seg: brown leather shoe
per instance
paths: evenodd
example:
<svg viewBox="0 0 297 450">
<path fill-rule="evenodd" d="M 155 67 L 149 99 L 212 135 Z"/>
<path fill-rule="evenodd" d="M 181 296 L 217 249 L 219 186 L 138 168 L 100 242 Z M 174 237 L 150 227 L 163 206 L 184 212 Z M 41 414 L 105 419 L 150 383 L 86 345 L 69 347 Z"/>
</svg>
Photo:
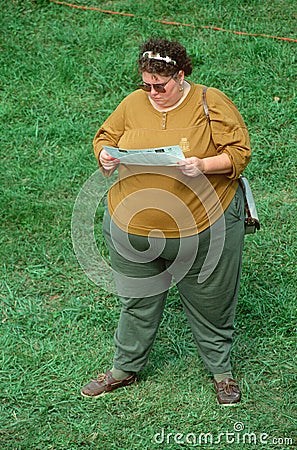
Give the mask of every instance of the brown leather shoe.
<svg viewBox="0 0 297 450">
<path fill-rule="evenodd" d="M 111 371 L 108 370 L 106 373 L 98 375 L 97 379 L 93 380 L 82 388 L 81 393 L 82 396 L 95 398 L 105 393 L 109 393 L 118 388 L 130 385 L 136 381 L 136 373 L 132 373 L 131 375 L 126 378 L 122 380 L 117 380 L 112 377 Z"/>
<path fill-rule="evenodd" d="M 241 398 L 241 394 L 240 389 L 236 381 L 230 378 L 226 378 L 220 382 L 219 383 L 214 380 L 215 389 L 217 393 L 217 399 L 219 403 L 220 404 L 225 406 L 229 405 L 230 406 L 240 402 Z"/>
</svg>

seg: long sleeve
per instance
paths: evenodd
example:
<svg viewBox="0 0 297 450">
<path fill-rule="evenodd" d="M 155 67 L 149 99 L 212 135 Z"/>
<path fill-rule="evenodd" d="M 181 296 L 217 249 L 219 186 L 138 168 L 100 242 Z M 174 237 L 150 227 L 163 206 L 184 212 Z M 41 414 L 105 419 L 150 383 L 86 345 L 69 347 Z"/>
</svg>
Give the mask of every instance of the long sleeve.
<svg viewBox="0 0 297 450">
<path fill-rule="evenodd" d="M 121 102 L 115 110 L 106 120 L 102 125 L 97 132 L 93 141 L 94 151 L 97 160 L 100 166 L 99 156 L 103 145 L 105 145 L 113 147 L 117 147 L 119 140 L 124 132 L 125 126 L 124 103 L 125 102 Z"/>
<path fill-rule="evenodd" d="M 217 154 L 225 153 L 228 155 L 232 163 L 233 169 L 231 174 L 227 175 L 229 179 L 234 179 L 238 178 L 247 165 L 251 157 L 250 142 L 248 131 L 244 122 L 239 112 L 236 107 L 226 95 L 220 91 L 214 88 L 209 88 L 207 91 L 207 101 L 210 117 L 210 124 L 212 132 L 212 138 L 217 149 Z"/>
</svg>

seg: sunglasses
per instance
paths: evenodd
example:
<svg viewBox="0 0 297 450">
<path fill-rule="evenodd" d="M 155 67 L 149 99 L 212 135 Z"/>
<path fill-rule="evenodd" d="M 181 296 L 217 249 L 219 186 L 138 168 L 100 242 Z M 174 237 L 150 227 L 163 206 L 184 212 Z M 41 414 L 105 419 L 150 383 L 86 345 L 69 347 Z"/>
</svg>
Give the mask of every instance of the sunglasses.
<svg viewBox="0 0 297 450">
<path fill-rule="evenodd" d="M 138 84 L 138 87 L 147 92 L 150 92 L 152 88 L 153 87 L 156 92 L 161 93 L 165 93 L 166 91 L 165 87 L 169 82 L 176 74 L 174 74 L 164 83 L 151 84 L 143 82 Z"/>
</svg>

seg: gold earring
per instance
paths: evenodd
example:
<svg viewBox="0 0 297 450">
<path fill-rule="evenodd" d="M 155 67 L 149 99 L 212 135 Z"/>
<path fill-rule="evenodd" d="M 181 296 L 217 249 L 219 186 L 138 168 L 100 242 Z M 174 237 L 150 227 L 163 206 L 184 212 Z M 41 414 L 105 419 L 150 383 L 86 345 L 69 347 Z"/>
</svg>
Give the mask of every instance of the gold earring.
<svg viewBox="0 0 297 450">
<path fill-rule="evenodd" d="M 180 84 L 179 88 L 179 92 L 181 92 L 185 89 L 184 88 L 183 84 Z"/>
</svg>

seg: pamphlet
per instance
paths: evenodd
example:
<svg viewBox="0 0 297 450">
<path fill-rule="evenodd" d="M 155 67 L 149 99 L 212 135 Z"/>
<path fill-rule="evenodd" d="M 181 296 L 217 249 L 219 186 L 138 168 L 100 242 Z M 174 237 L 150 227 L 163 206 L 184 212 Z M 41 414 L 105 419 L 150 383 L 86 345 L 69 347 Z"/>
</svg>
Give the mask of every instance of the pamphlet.
<svg viewBox="0 0 297 450">
<path fill-rule="evenodd" d="M 103 146 L 106 152 L 115 159 L 119 159 L 121 163 L 126 164 L 144 165 L 161 166 L 176 166 L 177 162 L 185 159 L 184 155 L 179 145 L 170 146 L 144 149 L 132 150 L 128 150 L 106 146 Z"/>
</svg>

